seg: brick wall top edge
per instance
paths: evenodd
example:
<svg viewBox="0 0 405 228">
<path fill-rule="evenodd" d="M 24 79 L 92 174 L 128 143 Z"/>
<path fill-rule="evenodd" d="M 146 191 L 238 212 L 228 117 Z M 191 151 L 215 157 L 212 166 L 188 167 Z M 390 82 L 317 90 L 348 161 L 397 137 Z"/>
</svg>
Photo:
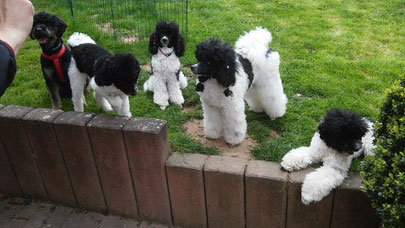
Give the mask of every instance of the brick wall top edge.
<svg viewBox="0 0 405 228">
<path fill-rule="evenodd" d="M 43 108 L 39 108 L 33 110 L 23 117 L 24 120 L 34 120 L 46 122 L 50 123 L 60 115 L 64 112 L 61 110 L 47 109 Z"/>
<path fill-rule="evenodd" d="M 257 160 L 251 160 L 250 162 L 249 160 L 246 170 L 246 176 L 251 177 L 256 177 L 270 179 L 278 180 L 286 182 L 287 180 L 288 172 L 282 171 L 281 168 L 280 164 L 275 162 L 269 162 Z"/>
<path fill-rule="evenodd" d="M 303 170 L 292 172 L 290 173 L 289 180 L 287 180 L 291 183 L 303 183 L 303 181 L 306 175 L 307 174 L 315 170 L 313 169 L 315 168 L 311 168 L 312 167 Z"/>
<path fill-rule="evenodd" d="M 204 170 L 210 172 L 219 172 L 228 173 L 232 174 L 243 175 L 245 170 L 245 167 L 248 161 L 244 159 L 229 157 L 222 156 L 218 156 L 214 155 L 215 156 L 210 156 L 206 161 L 205 165 Z"/>
<path fill-rule="evenodd" d="M 339 189 L 356 190 L 360 190 L 364 188 L 364 185 L 363 185 L 361 176 L 358 174 L 353 173 L 349 173 L 348 177 L 346 178 L 342 184 L 338 187 Z"/>
<path fill-rule="evenodd" d="M 88 122 L 87 126 L 91 128 L 93 127 L 96 128 L 106 128 L 118 130 L 122 129 L 127 123 L 130 119 L 127 117 L 114 115 L 106 114 L 98 114 L 92 119 Z"/>
<path fill-rule="evenodd" d="M 26 115 L 26 114 L 32 110 L 34 109 L 29 107 L 15 106 L 7 106 L 0 110 L 0 117 L 3 117 L 16 119 L 20 119 Z"/>
<path fill-rule="evenodd" d="M 123 130 L 126 131 L 137 131 L 150 133 L 154 134 L 158 134 L 165 125 L 167 125 L 167 121 L 158 119 L 148 118 L 132 118 L 126 125 Z"/>
<path fill-rule="evenodd" d="M 168 167 L 182 167 L 191 169 L 202 170 L 203 167 L 205 162 L 208 157 L 208 156 L 200 154 L 194 154 L 186 153 L 174 152 L 168 159 L 166 163 L 167 168 Z"/>
<path fill-rule="evenodd" d="M 84 126 L 96 115 L 89 113 L 80 112 L 68 111 L 70 112 L 65 112 L 60 115 L 55 119 L 53 123 L 56 124 L 63 124 L 79 126 Z"/>
</svg>

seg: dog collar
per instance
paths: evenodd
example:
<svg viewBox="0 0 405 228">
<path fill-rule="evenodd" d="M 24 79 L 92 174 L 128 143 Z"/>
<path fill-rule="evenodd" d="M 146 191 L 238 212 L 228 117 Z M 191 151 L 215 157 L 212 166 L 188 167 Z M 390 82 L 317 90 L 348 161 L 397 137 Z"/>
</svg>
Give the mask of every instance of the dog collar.
<svg viewBox="0 0 405 228">
<path fill-rule="evenodd" d="M 64 54 L 66 49 L 64 45 L 63 44 L 60 50 L 57 54 L 50 55 L 46 55 L 46 54 L 42 52 L 41 54 L 45 59 L 52 60 L 54 64 L 56 70 L 59 77 L 59 80 L 62 82 L 67 82 L 68 80 L 63 74 L 60 63 L 59 58 Z"/>
<path fill-rule="evenodd" d="M 164 55 L 166 57 L 172 56 L 170 55 L 174 52 L 173 51 L 167 54 L 164 53 L 161 49 L 160 47 L 159 49 L 160 53 Z"/>
</svg>

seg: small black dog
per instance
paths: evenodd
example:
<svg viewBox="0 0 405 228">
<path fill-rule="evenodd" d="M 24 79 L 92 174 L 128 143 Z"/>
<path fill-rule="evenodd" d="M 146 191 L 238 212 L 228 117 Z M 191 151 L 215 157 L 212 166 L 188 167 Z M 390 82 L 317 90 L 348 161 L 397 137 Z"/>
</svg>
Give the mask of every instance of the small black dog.
<svg viewBox="0 0 405 228">
<path fill-rule="evenodd" d="M 62 36 L 67 27 L 64 21 L 55 15 L 44 12 L 35 14 L 33 24 L 32 30 L 30 34 L 31 39 L 36 39 L 39 43 L 42 49 L 41 60 L 41 67 L 46 84 L 51 100 L 53 109 L 62 109 L 61 97 L 71 97 L 72 93 L 68 76 L 68 68 L 71 62 L 71 52 L 63 43 Z"/>
</svg>

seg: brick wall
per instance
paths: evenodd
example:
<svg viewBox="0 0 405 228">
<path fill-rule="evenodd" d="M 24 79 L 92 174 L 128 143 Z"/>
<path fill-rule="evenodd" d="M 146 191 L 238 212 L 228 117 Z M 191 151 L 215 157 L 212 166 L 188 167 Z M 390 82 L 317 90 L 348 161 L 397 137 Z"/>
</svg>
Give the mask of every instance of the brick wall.
<svg viewBox="0 0 405 228">
<path fill-rule="evenodd" d="M 13 106 L 0 107 L 0 192 L 11 195 L 32 197 L 72 207 L 83 207 L 93 211 L 106 212 L 134 218 L 140 217 L 148 221 L 184 227 L 378 227 L 378 221 L 368 199 L 361 190 L 361 178 L 357 175 L 352 175 L 338 188 L 320 202 L 306 206 L 300 202 L 300 189 L 304 176 L 310 169 L 290 174 L 282 171 L 278 163 L 259 161 L 250 161 L 228 157 L 181 153 L 175 152 L 170 155 L 170 148 L 166 121 L 156 119 L 138 118 L 131 119 L 114 115 L 81 113 Z"/>
</svg>

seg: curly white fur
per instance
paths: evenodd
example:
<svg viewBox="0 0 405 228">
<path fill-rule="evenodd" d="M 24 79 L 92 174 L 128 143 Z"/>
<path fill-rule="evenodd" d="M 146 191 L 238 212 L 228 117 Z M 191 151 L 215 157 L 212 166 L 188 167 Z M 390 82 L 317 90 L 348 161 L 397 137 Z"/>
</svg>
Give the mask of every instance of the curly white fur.
<svg viewBox="0 0 405 228">
<path fill-rule="evenodd" d="M 173 48 L 163 47 L 161 49 L 164 54 L 173 53 L 169 56 L 163 55 L 160 51 L 156 54 L 152 56 L 151 65 L 153 72 L 143 86 L 144 92 L 149 91 L 154 93 L 153 99 L 154 103 L 160 106 L 160 108 L 164 110 L 169 104 L 169 101 L 180 106 L 184 103 L 184 99 L 181 90 L 187 86 L 187 80 L 183 73 L 180 71 L 179 75 L 179 79 L 176 78 L 176 74 L 180 68 L 180 63 L 179 59 L 175 54 Z"/>
<path fill-rule="evenodd" d="M 327 146 L 321 138 L 318 132 L 315 133 L 312 139 L 309 147 L 299 147 L 288 152 L 282 159 L 281 166 L 286 170 L 291 172 L 292 171 L 303 169 L 313 163 L 322 162 L 323 164 L 321 167 L 312 172 L 307 174 L 303 182 L 301 196 L 302 202 L 307 205 L 313 202 L 319 201 L 329 194 L 330 191 L 342 184 L 347 175 L 349 169 L 353 158 L 360 156 L 361 154 L 372 155 L 372 150 L 376 147 L 373 143 L 373 124 L 364 118 L 368 125 L 368 131 L 362 139 L 363 149 L 351 155 L 347 153 L 341 153 Z"/>
</svg>

